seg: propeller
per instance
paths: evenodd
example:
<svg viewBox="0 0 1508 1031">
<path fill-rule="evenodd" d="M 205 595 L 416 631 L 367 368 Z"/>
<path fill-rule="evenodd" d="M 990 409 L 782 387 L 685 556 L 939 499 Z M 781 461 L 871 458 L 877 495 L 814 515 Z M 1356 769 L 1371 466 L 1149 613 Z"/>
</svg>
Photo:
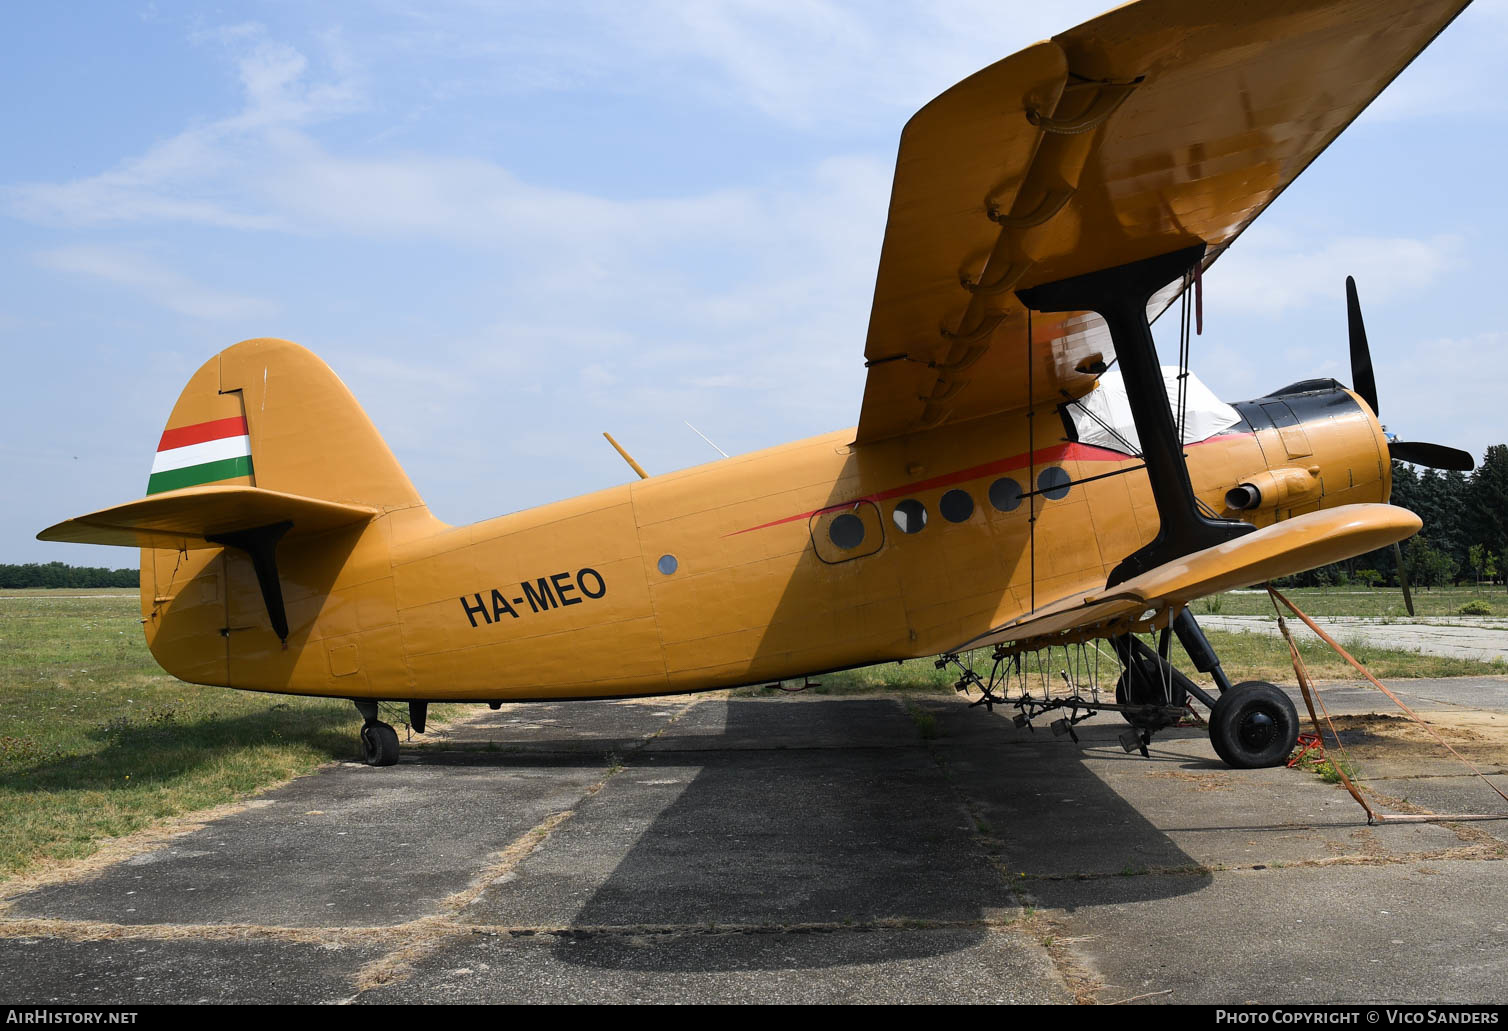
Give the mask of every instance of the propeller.
<svg viewBox="0 0 1508 1031">
<path fill-rule="evenodd" d="M 1353 387 L 1357 395 L 1367 402 L 1376 416 L 1379 410 L 1374 373 L 1354 278 L 1348 275 L 1346 283 L 1348 324 Z M 1466 472 L 1474 468 L 1474 457 L 1465 451 L 1442 445 L 1424 442 L 1407 442 L 1389 438 L 1388 443 L 1390 459 L 1433 468 Z M 1394 543 L 1393 550 L 1406 607 L 1410 618 L 1415 614 L 1404 557 L 1399 544 Z"/>
<path fill-rule="evenodd" d="M 1348 325 L 1353 388 L 1370 406 L 1374 414 L 1381 418 L 1376 386 L 1366 333 L 1354 278 L 1347 275 L 1346 285 Z"/>
<path fill-rule="evenodd" d="M 1380 414 L 1374 372 L 1354 278 L 1349 275 L 1346 280 L 1347 309 L 1353 389 L 1371 408 L 1374 415 Z M 1399 441 L 1389 438 L 1389 452 L 1392 459 L 1406 463 L 1440 469 L 1466 472 L 1474 469 L 1474 457 L 1467 452 L 1435 443 Z"/>
<path fill-rule="evenodd" d="M 1390 440 L 1389 445 L 1390 456 L 1397 461 L 1439 469 L 1468 472 L 1474 469 L 1474 457 L 1466 452 L 1446 446 L 1425 442 L 1409 442 Z"/>
</svg>

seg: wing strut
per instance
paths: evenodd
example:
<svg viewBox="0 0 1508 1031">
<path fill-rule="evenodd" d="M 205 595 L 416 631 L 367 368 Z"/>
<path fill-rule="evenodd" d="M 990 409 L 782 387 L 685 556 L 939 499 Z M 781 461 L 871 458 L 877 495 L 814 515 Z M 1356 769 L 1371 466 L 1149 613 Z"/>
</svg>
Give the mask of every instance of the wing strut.
<svg viewBox="0 0 1508 1031">
<path fill-rule="evenodd" d="M 1110 575 L 1106 586 L 1113 586 L 1184 555 L 1222 543 L 1255 530 L 1249 523 L 1211 518 L 1198 511 L 1147 316 L 1147 305 L 1156 291 L 1187 272 L 1204 257 L 1204 243 L 1169 253 L 1018 291 L 1017 296 L 1028 308 L 1043 312 L 1093 311 L 1104 317 L 1128 388 L 1128 395 L 1160 521 L 1157 538 L 1121 561 Z"/>
</svg>

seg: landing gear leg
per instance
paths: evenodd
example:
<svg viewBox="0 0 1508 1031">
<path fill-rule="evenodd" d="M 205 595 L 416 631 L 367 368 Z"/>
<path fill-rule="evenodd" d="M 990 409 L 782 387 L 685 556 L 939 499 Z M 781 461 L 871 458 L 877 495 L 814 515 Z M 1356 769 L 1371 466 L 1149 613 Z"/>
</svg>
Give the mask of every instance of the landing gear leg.
<svg viewBox="0 0 1508 1031">
<path fill-rule="evenodd" d="M 378 720 L 378 706 L 374 700 L 355 700 L 354 704 L 364 720 L 360 733 L 364 764 L 371 766 L 389 766 L 398 763 L 399 743 L 395 728 Z"/>
<path fill-rule="evenodd" d="M 1156 652 L 1134 635 L 1127 634 L 1110 640 L 1124 668 L 1116 687 L 1116 703 L 1125 707 L 1121 715 L 1138 733 L 1122 736 L 1122 744 L 1128 752 L 1139 749 L 1145 753 L 1153 732 L 1177 723 L 1180 710 L 1185 710 L 1190 695 L 1212 708 L 1218 701 L 1170 664 L 1168 654 L 1170 641 L 1166 631 Z"/>
<path fill-rule="evenodd" d="M 1173 622 L 1173 628 L 1186 652 L 1193 661 L 1196 669 L 1211 676 L 1221 694 L 1231 690 L 1232 686 L 1210 644 L 1188 608 L 1183 608 Z"/>
</svg>

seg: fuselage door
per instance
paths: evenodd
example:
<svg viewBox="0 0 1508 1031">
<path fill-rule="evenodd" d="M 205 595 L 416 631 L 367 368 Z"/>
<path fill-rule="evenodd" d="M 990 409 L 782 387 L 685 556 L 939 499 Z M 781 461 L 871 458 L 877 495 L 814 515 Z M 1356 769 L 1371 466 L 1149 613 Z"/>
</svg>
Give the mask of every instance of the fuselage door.
<svg viewBox="0 0 1508 1031">
<path fill-rule="evenodd" d="M 850 505 L 823 511 L 812 516 L 809 525 L 810 533 L 817 555 L 824 563 L 835 564 L 871 555 L 879 551 L 884 543 L 884 522 L 879 509 L 873 502 L 862 500 Z"/>
</svg>

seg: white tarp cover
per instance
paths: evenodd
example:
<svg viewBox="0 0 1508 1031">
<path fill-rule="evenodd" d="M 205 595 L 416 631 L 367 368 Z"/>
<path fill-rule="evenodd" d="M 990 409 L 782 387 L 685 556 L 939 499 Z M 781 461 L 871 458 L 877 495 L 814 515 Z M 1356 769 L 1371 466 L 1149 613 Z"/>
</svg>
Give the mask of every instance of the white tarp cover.
<svg viewBox="0 0 1508 1031">
<path fill-rule="evenodd" d="M 1095 390 L 1067 406 L 1081 443 L 1127 453 L 1129 448 L 1141 451 L 1124 380 L 1119 370 L 1112 369 L 1102 375 Z M 1227 430 L 1241 422 L 1241 418 L 1234 408 L 1222 402 L 1192 372 L 1188 375 L 1184 415 L 1183 443 L 1203 440 Z M 1178 418 L 1178 367 L 1161 366 L 1164 383 L 1175 422 Z"/>
</svg>

